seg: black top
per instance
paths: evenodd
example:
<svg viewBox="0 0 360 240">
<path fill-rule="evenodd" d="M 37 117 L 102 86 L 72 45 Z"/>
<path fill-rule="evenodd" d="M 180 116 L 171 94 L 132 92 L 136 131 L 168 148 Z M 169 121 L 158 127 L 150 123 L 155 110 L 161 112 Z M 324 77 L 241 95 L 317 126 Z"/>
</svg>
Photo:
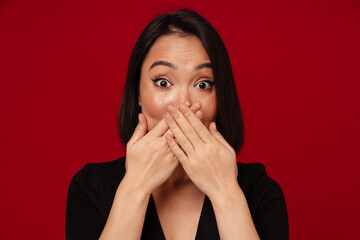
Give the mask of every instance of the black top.
<svg viewBox="0 0 360 240">
<path fill-rule="evenodd" d="M 114 161 L 101 163 L 88 163 L 74 176 L 70 183 L 67 199 L 66 218 L 66 240 L 82 239 L 87 240 L 98 239 L 105 225 L 117 188 L 125 173 L 125 156 Z M 272 179 L 267 176 L 264 165 L 257 163 L 248 164 L 238 163 L 238 183 L 246 197 L 251 214 L 256 228 L 259 235 L 262 240 L 271 239 L 281 240 L 282 239 L 289 239 L 289 234 L 288 219 L 285 201 L 283 193 L 279 185 Z M 196 240 L 207 239 L 205 240 L 220 239 L 214 212 L 209 198 L 205 196 L 196 234 Z M 156 210 L 152 196 L 149 200 L 142 233 L 141 239 L 165 239 Z"/>
</svg>

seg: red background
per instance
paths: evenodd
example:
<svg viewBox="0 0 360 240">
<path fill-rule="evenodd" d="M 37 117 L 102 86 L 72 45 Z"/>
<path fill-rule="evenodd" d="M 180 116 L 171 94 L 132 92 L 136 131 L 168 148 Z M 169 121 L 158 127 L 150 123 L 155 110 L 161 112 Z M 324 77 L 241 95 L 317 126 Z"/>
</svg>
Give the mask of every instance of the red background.
<svg viewBox="0 0 360 240">
<path fill-rule="evenodd" d="M 53 0 L 17 1 L 1 0 L 0 5 L 0 158 L 1 162 L 0 187 L 0 239 L 64 239 L 66 195 L 70 178 L 87 162 L 110 161 L 124 154 L 116 133 L 116 113 L 124 83 L 130 52 L 142 29 L 156 14 L 171 7 L 188 7 L 197 11 L 209 20 L 222 36 L 230 55 L 246 126 L 246 143 L 238 160 L 244 162 L 263 162 L 269 175 L 280 183 L 285 194 L 288 208 L 291 239 L 360 239 L 359 227 L 359 160 L 360 112 L 359 108 L 360 52 L 360 2 L 355 0 L 249 1 L 195 1 L 188 0 L 130 1 L 125 4 L 120 1 L 67 1 Z"/>
</svg>

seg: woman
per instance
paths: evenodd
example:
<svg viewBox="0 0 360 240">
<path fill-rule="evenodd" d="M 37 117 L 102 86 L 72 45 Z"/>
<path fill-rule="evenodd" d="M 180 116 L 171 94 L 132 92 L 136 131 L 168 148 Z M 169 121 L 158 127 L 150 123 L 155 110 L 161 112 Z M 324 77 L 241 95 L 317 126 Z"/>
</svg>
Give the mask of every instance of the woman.
<svg viewBox="0 0 360 240">
<path fill-rule="evenodd" d="M 70 184 L 67 203 L 66 226 L 67 239 L 247 239 L 288 239 L 288 221 L 284 196 L 279 185 L 267 176 L 262 164 L 241 164 L 236 162 L 236 154 L 242 146 L 244 133 L 242 118 L 229 58 L 223 42 L 212 26 L 202 17 L 196 13 L 188 10 L 180 10 L 174 13 L 165 14 L 156 18 L 144 29 L 135 46 L 131 56 L 119 118 L 120 135 L 126 146 L 126 156 L 111 162 L 94 164 L 88 164 L 74 176 Z"/>
</svg>

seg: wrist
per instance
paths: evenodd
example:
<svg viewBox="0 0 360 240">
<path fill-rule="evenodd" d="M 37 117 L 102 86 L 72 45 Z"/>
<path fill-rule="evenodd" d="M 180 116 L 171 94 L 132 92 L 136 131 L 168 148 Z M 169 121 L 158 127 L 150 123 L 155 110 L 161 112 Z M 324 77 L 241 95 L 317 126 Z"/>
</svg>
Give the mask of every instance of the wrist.
<svg viewBox="0 0 360 240">
<path fill-rule="evenodd" d="M 241 188 L 240 187 L 237 182 L 236 183 L 229 185 L 226 186 L 219 191 L 215 194 L 212 194 L 209 198 L 211 201 L 213 205 L 218 206 L 222 208 L 226 206 L 226 207 L 230 207 L 230 209 L 233 204 L 237 204 L 240 202 L 246 201 L 245 195 L 243 193 Z"/>
<path fill-rule="evenodd" d="M 126 173 L 120 184 L 118 188 L 118 192 L 120 188 L 122 192 L 131 198 L 141 200 L 139 201 L 150 198 L 151 191 L 146 188 L 144 184 L 140 184 L 142 183 L 137 179 L 132 177 L 127 174 Z"/>
</svg>

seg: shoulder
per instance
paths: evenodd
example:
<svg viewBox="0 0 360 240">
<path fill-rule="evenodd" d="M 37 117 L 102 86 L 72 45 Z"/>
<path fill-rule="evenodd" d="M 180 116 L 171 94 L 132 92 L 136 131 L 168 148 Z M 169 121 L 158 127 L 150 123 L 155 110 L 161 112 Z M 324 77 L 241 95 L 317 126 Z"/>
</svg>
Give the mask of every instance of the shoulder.
<svg viewBox="0 0 360 240">
<path fill-rule="evenodd" d="M 125 174 L 125 156 L 112 161 L 95 163 L 88 163 L 74 175 L 72 181 L 81 181 L 81 182 L 89 180 L 89 177 L 101 178 L 106 176 L 111 177 L 120 175 Z"/>
<path fill-rule="evenodd" d="M 268 188 L 274 188 L 280 187 L 278 183 L 274 180 L 268 176 L 264 165 L 261 163 L 237 163 L 238 171 L 238 180 L 239 184 L 242 184 L 245 188 L 249 187 L 256 188 L 253 190 L 259 190 L 263 189 L 264 190 Z"/>
<path fill-rule="evenodd" d="M 273 179 L 268 176 L 264 165 L 260 163 L 238 163 L 238 182 L 246 197 L 248 202 L 249 207 L 253 216 L 259 211 L 267 207 L 269 203 L 273 202 L 275 200 L 281 200 L 285 204 L 284 194 L 279 184 Z"/>
<path fill-rule="evenodd" d="M 90 193 L 94 193 L 99 191 L 99 188 L 105 184 L 116 187 L 120 182 L 125 174 L 125 157 L 121 157 L 115 160 L 107 162 L 93 163 L 88 163 L 81 169 L 75 174 L 70 183 L 69 192 L 80 188 Z"/>
<path fill-rule="evenodd" d="M 263 183 L 273 184 L 276 182 L 269 177 L 268 176 L 265 167 L 262 163 L 239 163 L 238 161 L 237 165 L 238 169 L 238 179 L 239 183 L 241 183 L 245 185 Z"/>
</svg>

